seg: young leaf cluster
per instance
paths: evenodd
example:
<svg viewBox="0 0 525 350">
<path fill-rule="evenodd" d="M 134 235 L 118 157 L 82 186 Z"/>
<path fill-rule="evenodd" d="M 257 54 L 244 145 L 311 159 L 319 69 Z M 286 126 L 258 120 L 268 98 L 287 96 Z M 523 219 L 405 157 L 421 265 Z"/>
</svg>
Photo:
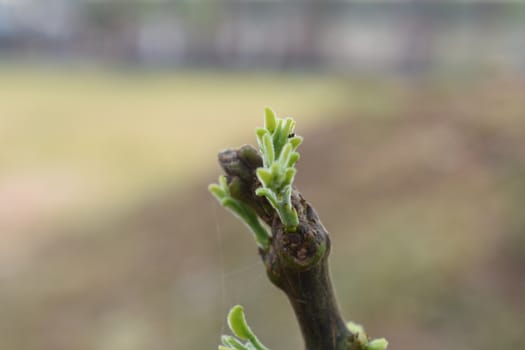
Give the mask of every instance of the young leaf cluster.
<svg viewBox="0 0 525 350">
<path fill-rule="evenodd" d="M 266 107 L 265 114 L 265 124 L 264 128 L 256 128 L 256 134 L 263 160 L 263 167 L 257 169 L 257 176 L 262 185 L 256 192 L 257 195 L 264 196 L 276 211 L 280 218 L 282 223 L 290 233 L 295 231 L 299 223 L 296 210 L 292 207 L 291 200 L 292 185 L 296 172 L 295 165 L 299 158 L 299 154 L 296 150 L 303 140 L 301 136 L 294 136 L 295 121 L 290 118 L 283 119 L 276 117 L 275 113 L 270 109 Z"/>
<path fill-rule="evenodd" d="M 261 343 L 248 325 L 246 321 L 242 306 L 236 305 L 229 312 L 227 319 L 229 327 L 236 337 L 232 336 L 224 335 L 221 338 L 223 345 L 219 345 L 219 350 L 270 350 Z"/>
<path fill-rule="evenodd" d="M 292 185 L 296 172 L 295 165 L 299 158 L 299 153 L 295 151 L 302 141 L 302 137 L 294 135 L 295 121 L 290 118 L 283 119 L 276 117 L 274 112 L 266 107 L 265 114 L 265 127 L 256 129 L 256 134 L 263 160 L 263 167 L 257 168 L 257 176 L 262 186 L 255 191 L 257 195 L 264 196 L 275 210 L 287 231 L 291 232 L 295 231 L 298 225 L 298 218 L 296 210 L 292 207 L 291 200 Z M 268 248 L 271 235 L 261 223 L 255 211 L 243 202 L 232 197 L 226 177 L 220 176 L 218 184 L 211 184 L 208 189 L 215 196 L 222 206 L 227 208 L 243 221 L 252 231 L 259 246 L 264 249 Z"/>
<path fill-rule="evenodd" d="M 244 203 L 232 197 L 229 188 L 226 177 L 223 175 L 219 177 L 219 184 L 210 184 L 208 188 L 210 192 L 214 195 L 223 207 L 227 208 L 238 217 L 250 228 L 254 235 L 256 241 L 259 246 L 263 248 L 268 247 L 269 243 L 270 235 L 266 228 L 263 227 L 258 218 L 254 210 L 252 209 Z"/>
</svg>

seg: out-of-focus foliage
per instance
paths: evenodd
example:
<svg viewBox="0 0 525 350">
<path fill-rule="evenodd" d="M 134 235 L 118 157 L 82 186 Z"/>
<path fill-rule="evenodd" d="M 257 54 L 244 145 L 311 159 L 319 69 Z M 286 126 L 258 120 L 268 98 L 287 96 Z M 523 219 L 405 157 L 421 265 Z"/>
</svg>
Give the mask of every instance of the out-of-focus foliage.
<svg viewBox="0 0 525 350">
<path fill-rule="evenodd" d="M 102 71 L 95 69 L 26 69 L 22 66 L 4 66 L 0 71 L 0 92 L 3 100 L 0 106 L 0 137 L 2 144 L 0 151 L 1 179 L 10 186 L 36 188 L 40 196 L 51 197 L 57 203 L 46 209 L 53 212 L 55 207 L 76 212 L 79 205 L 88 206 L 99 214 L 115 204 L 128 205 L 167 186 L 183 185 L 185 179 L 194 177 L 199 169 L 208 169 L 214 166 L 217 151 L 229 142 L 249 142 L 252 138 L 244 130 L 252 130 L 261 117 L 261 111 L 266 99 L 272 100 L 277 107 L 297 113 L 305 126 L 327 111 L 336 115 L 345 108 L 348 83 L 337 77 L 322 77 L 318 75 L 276 74 L 173 72 Z M 370 108 L 371 100 L 358 102 L 353 108 Z M 220 110 L 226 111 L 226 116 L 221 119 L 215 114 Z M 40 209 L 40 200 L 36 199 L 35 216 Z M 9 223 L 19 214 L 13 213 Z"/>
</svg>

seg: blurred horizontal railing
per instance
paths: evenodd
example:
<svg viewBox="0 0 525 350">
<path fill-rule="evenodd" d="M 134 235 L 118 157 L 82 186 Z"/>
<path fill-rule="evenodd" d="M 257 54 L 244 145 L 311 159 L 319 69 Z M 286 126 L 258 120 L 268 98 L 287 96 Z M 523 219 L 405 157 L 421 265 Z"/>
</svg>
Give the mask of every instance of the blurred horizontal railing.
<svg viewBox="0 0 525 350">
<path fill-rule="evenodd" d="M 401 72 L 466 71 L 494 67 L 525 72 L 525 3 L 430 2 L 422 1 L 403 2 L 299 1 L 162 1 L 155 2 L 79 1 L 55 0 L 51 1 L 0 2 L 0 58 L 23 56 L 30 59 L 69 60 L 88 59 L 149 66 L 175 66 L 179 67 L 206 66 L 225 68 L 259 68 L 282 69 L 306 67 L 342 71 L 384 72 Z"/>
</svg>

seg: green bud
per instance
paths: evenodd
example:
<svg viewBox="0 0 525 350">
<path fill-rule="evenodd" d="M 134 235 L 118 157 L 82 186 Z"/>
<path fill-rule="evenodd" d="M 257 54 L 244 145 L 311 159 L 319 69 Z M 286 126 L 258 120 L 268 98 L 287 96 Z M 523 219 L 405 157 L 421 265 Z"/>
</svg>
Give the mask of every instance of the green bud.
<svg viewBox="0 0 525 350">
<path fill-rule="evenodd" d="M 256 128 L 256 136 L 261 140 L 264 135 L 268 133 L 268 131 L 264 128 L 258 128 L 260 127 Z"/>
<path fill-rule="evenodd" d="M 366 345 L 368 344 L 368 338 L 362 326 L 356 323 L 352 322 L 348 322 L 347 324 L 347 328 L 349 329 L 352 334 L 356 335 L 358 340 L 361 344 Z"/>
<path fill-rule="evenodd" d="M 275 131 L 276 127 L 276 117 L 274 112 L 268 107 L 266 107 L 265 110 L 265 128 L 271 133 L 273 133 Z"/>
<path fill-rule="evenodd" d="M 388 345 L 388 341 L 386 339 L 382 338 L 378 339 L 376 339 L 368 343 L 366 350 L 383 350 L 387 349 Z"/>
<path fill-rule="evenodd" d="M 303 142 L 303 138 L 300 136 L 295 136 L 289 139 L 289 143 L 292 145 L 294 150 L 298 148 L 299 145 Z"/>
<path fill-rule="evenodd" d="M 285 121 L 284 128 L 285 132 L 286 130 L 287 136 L 293 132 L 295 127 L 296 123 L 292 118 L 286 118 Z"/>
<path fill-rule="evenodd" d="M 256 172 L 257 172 L 257 176 L 264 186 L 269 187 L 270 187 L 273 179 L 273 174 L 265 168 L 258 168 Z"/>
</svg>

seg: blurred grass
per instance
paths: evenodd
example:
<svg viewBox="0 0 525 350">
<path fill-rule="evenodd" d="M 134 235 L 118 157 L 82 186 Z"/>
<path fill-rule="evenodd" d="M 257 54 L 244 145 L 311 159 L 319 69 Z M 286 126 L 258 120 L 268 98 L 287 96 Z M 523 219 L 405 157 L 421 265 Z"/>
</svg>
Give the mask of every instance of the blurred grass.
<svg viewBox="0 0 525 350">
<path fill-rule="evenodd" d="M 52 70 L 3 69 L 1 73 L 0 88 L 3 102 L 0 106 L 1 137 L 3 145 L 0 156 L 3 173 L 29 168 L 68 168 L 97 182 L 96 187 L 111 197 L 128 192 L 144 191 L 143 187 L 174 180 L 183 181 L 183 176 L 194 175 L 194 167 L 201 167 L 210 162 L 215 155 L 209 151 L 224 146 L 229 139 L 240 141 L 242 133 L 260 121 L 263 107 L 270 103 L 276 110 L 295 114 L 306 120 L 319 117 L 323 112 L 341 108 L 345 98 L 344 82 L 337 78 L 251 75 L 210 73 L 206 74 L 188 72 L 172 73 L 149 73 Z"/>
<path fill-rule="evenodd" d="M 216 150 L 251 140 L 246 132 L 260 124 L 263 107 L 269 105 L 279 113 L 297 117 L 301 129 L 307 129 L 312 122 L 334 117 L 350 111 L 381 115 L 384 109 L 395 108 L 393 99 L 378 102 L 367 90 L 340 77 L 311 74 L 244 73 L 144 71 L 112 71 L 92 69 L 54 68 L 30 68 L 22 66 L 1 66 L 0 93 L 2 100 L 0 107 L 0 137 L 2 144 L 0 151 L 0 181 L 23 177 L 48 179 L 51 186 L 60 185 L 74 198 L 59 210 L 74 212 L 79 208 L 75 205 L 90 203 L 90 209 L 128 205 L 165 187 L 183 183 L 214 163 Z M 382 87 L 378 85 L 368 89 L 375 90 Z"/>
<path fill-rule="evenodd" d="M 268 105 L 281 114 L 294 116 L 299 122 L 299 133 L 317 122 L 342 115 L 347 111 L 362 112 L 372 115 L 382 115 L 384 110 L 395 108 L 395 93 L 385 93 L 383 102 L 379 104 L 370 92 L 394 90 L 387 84 L 369 84 L 364 86 L 335 75 L 289 73 L 257 73 L 202 71 L 156 71 L 116 70 L 96 68 L 29 66 L 11 64 L 0 66 L 0 141 L 0 228 L 4 233 L 0 250 L 0 258 L 13 257 L 42 238 L 57 233 L 57 225 L 78 225 L 80 220 L 86 225 L 103 222 L 117 212 L 132 208 L 148 198 L 162 196 L 166 189 L 183 188 L 207 169 L 215 168 L 217 151 L 226 147 L 252 141 L 251 130 L 262 122 L 263 108 Z"/>
</svg>

